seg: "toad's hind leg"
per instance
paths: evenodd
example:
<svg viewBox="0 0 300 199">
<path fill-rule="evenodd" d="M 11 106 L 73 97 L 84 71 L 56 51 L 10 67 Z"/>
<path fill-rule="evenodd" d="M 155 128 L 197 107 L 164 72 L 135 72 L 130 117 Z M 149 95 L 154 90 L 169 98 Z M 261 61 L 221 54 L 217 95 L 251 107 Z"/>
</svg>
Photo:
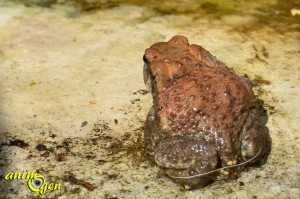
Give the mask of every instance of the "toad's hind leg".
<svg viewBox="0 0 300 199">
<path fill-rule="evenodd" d="M 266 141 L 266 137 L 262 131 L 260 125 L 255 123 L 247 132 L 243 140 L 242 141 L 241 150 L 241 154 L 244 161 L 246 161 L 252 158 L 255 158 L 250 162 L 253 163 L 257 162 L 262 155 L 265 149 Z"/>
<path fill-rule="evenodd" d="M 243 131 L 245 132 L 242 138 L 241 145 L 241 154 L 244 161 L 251 160 L 249 159 L 255 158 L 250 163 L 254 163 L 258 161 L 263 155 L 266 149 L 267 139 L 267 133 L 264 128 L 265 122 L 263 118 L 265 113 L 264 113 L 262 109 L 253 109 L 249 114 L 248 119 L 246 120 L 251 121 L 251 125 L 248 126 L 247 130 Z"/>
</svg>

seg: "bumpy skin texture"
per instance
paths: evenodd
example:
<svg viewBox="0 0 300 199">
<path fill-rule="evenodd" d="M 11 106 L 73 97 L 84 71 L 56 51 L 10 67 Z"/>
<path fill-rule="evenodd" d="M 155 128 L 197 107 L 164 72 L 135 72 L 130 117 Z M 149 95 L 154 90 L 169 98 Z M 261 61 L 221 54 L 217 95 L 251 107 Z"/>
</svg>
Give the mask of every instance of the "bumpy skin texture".
<svg viewBox="0 0 300 199">
<path fill-rule="evenodd" d="M 168 176 L 188 189 L 204 186 L 221 175 L 231 178 L 235 178 L 239 176 L 240 169 L 229 169 L 222 172 L 215 172 L 200 177 L 180 178 L 204 173 L 220 168 L 236 164 L 250 159 L 263 151 L 265 143 L 265 136 L 259 131 L 262 124 L 258 118 L 260 114 L 259 107 L 255 106 L 255 97 L 253 93 L 250 80 L 245 77 L 240 77 L 200 46 L 188 43 L 187 37 L 179 36 L 174 36 L 170 41 L 157 43 L 146 49 L 144 57 L 144 79 L 145 83 L 151 91 L 153 96 L 153 106 L 149 112 L 145 124 L 145 142 L 149 151 L 154 151 L 154 160 Z"/>
</svg>

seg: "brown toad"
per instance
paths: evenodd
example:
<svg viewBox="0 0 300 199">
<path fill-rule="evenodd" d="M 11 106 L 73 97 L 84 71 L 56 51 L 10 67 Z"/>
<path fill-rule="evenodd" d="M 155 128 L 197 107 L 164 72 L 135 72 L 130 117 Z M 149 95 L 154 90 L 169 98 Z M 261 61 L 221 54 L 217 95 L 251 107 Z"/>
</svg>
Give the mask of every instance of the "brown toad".
<svg viewBox="0 0 300 199">
<path fill-rule="evenodd" d="M 151 91 L 153 96 L 153 105 L 148 114 L 145 124 L 145 142 L 149 150 L 154 152 L 154 160 L 165 174 L 188 189 L 205 186 L 209 182 L 224 176 L 231 179 L 239 177 L 241 162 L 254 162 L 258 160 L 265 149 L 266 136 L 260 128 L 264 125 L 261 119 L 261 106 L 257 105 L 252 89 L 251 82 L 248 78 L 238 76 L 223 63 L 219 61 L 201 46 L 189 44 L 187 38 L 177 35 L 167 42 L 159 42 L 146 49 L 144 57 L 144 79 L 145 83 Z"/>
</svg>

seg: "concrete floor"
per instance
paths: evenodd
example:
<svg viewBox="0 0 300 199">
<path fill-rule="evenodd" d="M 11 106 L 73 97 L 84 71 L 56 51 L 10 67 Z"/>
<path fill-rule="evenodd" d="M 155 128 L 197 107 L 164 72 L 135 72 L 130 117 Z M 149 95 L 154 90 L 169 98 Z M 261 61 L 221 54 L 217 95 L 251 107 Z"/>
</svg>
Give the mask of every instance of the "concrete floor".
<svg viewBox="0 0 300 199">
<path fill-rule="evenodd" d="M 300 44 L 299 23 L 289 25 L 259 22 L 258 16 L 248 15 L 226 14 L 215 18 L 210 16 L 196 17 L 190 14 L 160 14 L 154 9 L 148 7 L 124 5 L 85 13 L 76 12 L 70 7 L 39 8 L 11 4 L 0 6 L 0 130 L 1 136 L 0 155 L 0 194 L 2 198 L 176 198 L 300 198 L 300 111 L 299 107 L 300 91 Z M 267 125 L 272 141 L 272 149 L 266 164 L 260 167 L 246 169 L 237 181 L 219 181 L 201 189 L 186 191 L 166 177 L 160 174 L 158 168 L 149 160 L 143 147 L 143 122 L 152 103 L 150 93 L 146 92 L 142 74 L 144 50 L 154 43 L 169 40 L 174 34 L 182 34 L 189 38 L 189 42 L 201 45 L 241 75 L 246 74 L 259 85 L 255 87 L 256 94 L 263 100 L 269 116 Z M 30 191 L 25 180 L 4 180 L 5 175 L 9 172 L 20 172 L 25 170 L 43 175 L 47 183 L 61 183 L 61 190 L 55 191 L 48 190 L 44 195 Z"/>
</svg>

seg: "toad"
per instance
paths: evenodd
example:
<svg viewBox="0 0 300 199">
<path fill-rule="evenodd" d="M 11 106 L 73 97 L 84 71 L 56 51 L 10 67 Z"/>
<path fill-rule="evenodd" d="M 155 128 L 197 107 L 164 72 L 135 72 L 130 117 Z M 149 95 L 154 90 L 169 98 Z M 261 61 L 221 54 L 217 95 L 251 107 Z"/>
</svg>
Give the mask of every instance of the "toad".
<svg viewBox="0 0 300 199">
<path fill-rule="evenodd" d="M 167 42 L 154 43 L 150 48 L 146 49 L 144 57 L 144 82 L 151 92 L 153 97 L 153 105 L 149 112 L 145 122 L 144 138 L 147 148 L 153 156 L 155 162 L 167 176 L 187 189 L 202 187 L 217 179 L 234 179 L 238 178 L 241 170 L 246 163 L 256 163 L 261 158 L 265 148 L 266 136 L 261 129 L 265 124 L 261 121 L 262 106 L 258 104 L 252 89 L 251 81 L 246 77 L 241 77 L 237 75 L 223 63 L 202 47 L 188 42 L 186 37 L 177 35 Z"/>
</svg>

